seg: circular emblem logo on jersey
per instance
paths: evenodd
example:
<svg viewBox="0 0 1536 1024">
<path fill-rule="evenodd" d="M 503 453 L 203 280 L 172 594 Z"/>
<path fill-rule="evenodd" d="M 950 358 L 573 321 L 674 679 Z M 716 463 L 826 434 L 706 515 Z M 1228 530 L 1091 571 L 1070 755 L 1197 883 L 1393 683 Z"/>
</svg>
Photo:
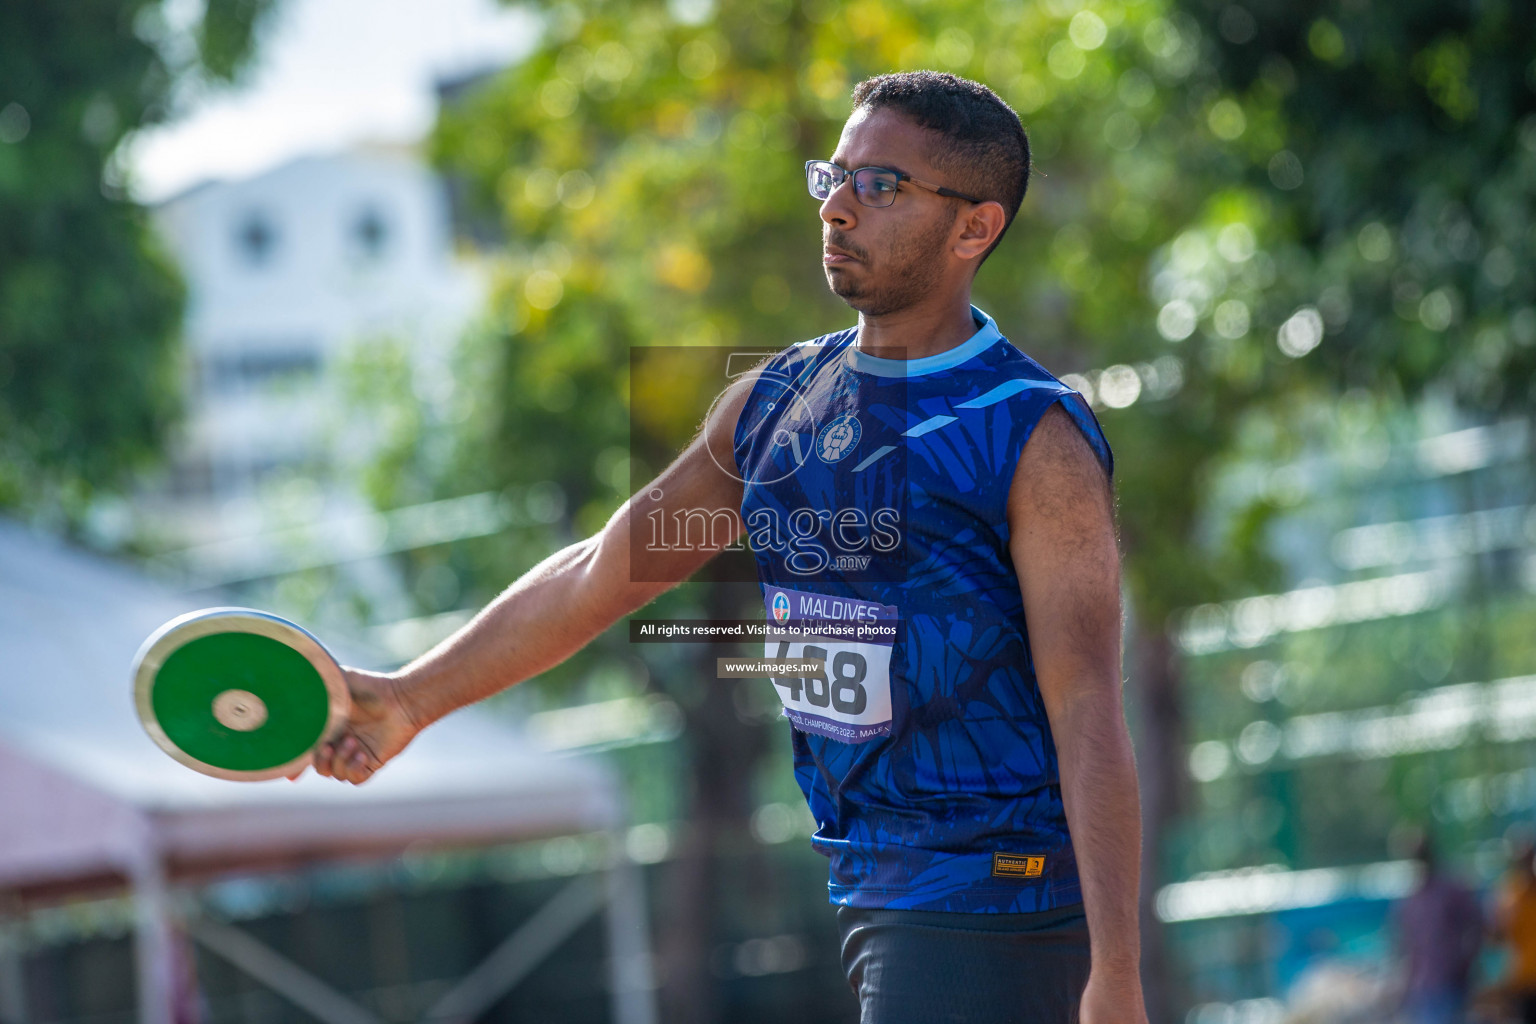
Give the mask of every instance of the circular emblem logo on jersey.
<svg viewBox="0 0 1536 1024">
<path fill-rule="evenodd" d="M 772 602 L 772 611 L 775 622 L 782 625 L 791 618 L 791 607 L 789 598 L 783 591 L 775 592 Z"/>
<path fill-rule="evenodd" d="M 859 421 L 852 413 L 843 413 L 823 426 L 816 436 L 815 449 L 819 457 L 826 463 L 833 464 L 840 461 L 853 451 L 859 441 L 862 431 Z"/>
</svg>

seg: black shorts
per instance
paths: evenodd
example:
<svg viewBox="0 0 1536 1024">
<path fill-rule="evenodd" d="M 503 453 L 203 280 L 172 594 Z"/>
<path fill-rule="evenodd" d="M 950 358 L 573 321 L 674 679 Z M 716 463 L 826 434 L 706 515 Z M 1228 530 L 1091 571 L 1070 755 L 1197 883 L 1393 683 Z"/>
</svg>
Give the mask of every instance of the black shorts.
<svg viewBox="0 0 1536 1024">
<path fill-rule="evenodd" d="M 842 962 L 847 977 L 860 1002 L 860 1024 L 1074 1024 L 1090 965 L 1088 930 L 1081 903 L 1047 911 L 1021 914 L 980 914 L 840 907 L 837 916 L 842 939 Z"/>
</svg>

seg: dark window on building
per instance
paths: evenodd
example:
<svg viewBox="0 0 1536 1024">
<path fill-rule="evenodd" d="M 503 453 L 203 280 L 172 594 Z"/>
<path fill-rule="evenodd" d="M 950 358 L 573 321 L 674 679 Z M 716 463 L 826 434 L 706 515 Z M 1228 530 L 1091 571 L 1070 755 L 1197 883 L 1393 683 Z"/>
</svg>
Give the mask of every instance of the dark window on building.
<svg viewBox="0 0 1536 1024">
<path fill-rule="evenodd" d="M 350 227 L 352 245 L 357 253 L 366 260 L 373 261 L 379 260 L 385 255 L 389 242 L 390 230 L 388 221 L 383 214 L 376 206 L 369 205 L 362 208 L 354 218 Z"/>
<path fill-rule="evenodd" d="M 269 216 L 261 210 L 250 210 L 239 220 L 235 235 L 236 247 L 246 265 L 256 267 L 268 265 L 272 259 L 278 239 L 277 231 Z"/>
<path fill-rule="evenodd" d="M 263 348 L 210 354 L 204 361 L 204 376 L 208 390 L 215 394 L 229 394 L 271 386 L 294 383 L 315 377 L 320 371 L 320 355 L 314 347 L 295 346 L 282 348 Z"/>
</svg>

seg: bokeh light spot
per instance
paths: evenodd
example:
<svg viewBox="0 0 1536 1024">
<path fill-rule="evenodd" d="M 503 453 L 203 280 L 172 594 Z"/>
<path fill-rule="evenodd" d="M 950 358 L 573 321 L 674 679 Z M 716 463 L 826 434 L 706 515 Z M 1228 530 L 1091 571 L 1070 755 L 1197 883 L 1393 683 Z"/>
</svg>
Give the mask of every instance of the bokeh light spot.
<svg viewBox="0 0 1536 1024">
<path fill-rule="evenodd" d="M 557 306 L 563 297 L 563 284 L 559 276 L 550 270 L 538 270 L 530 274 L 524 285 L 525 298 L 531 307 L 542 310 L 548 310 Z"/>
<path fill-rule="evenodd" d="M 1107 39 L 1107 27 L 1103 19 L 1091 10 L 1083 10 L 1074 15 L 1069 24 L 1069 35 L 1075 45 L 1086 51 L 1098 49 Z"/>
<path fill-rule="evenodd" d="M 1304 172 L 1300 159 L 1290 150 L 1281 150 L 1272 157 L 1268 164 L 1268 174 L 1272 183 L 1278 188 L 1287 191 L 1299 188 L 1304 180 Z"/>
<path fill-rule="evenodd" d="M 1324 322 L 1320 312 L 1314 307 L 1308 306 L 1300 308 L 1280 326 L 1277 336 L 1277 344 L 1283 354 L 1292 358 L 1300 358 L 1316 348 L 1323 338 Z"/>
<path fill-rule="evenodd" d="M 1157 317 L 1157 330 L 1162 337 L 1170 341 L 1181 341 L 1192 334 L 1197 324 L 1197 314 L 1192 304 L 1183 299 L 1175 299 L 1162 306 Z"/>
<path fill-rule="evenodd" d="M 1086 67 L 1086 58 L 1083 51 L 1069 41 L 1064 40 L 1055 44 L 1048 53 L 1047 65 L 1053 76 L 1065 81 L 1077 78 Z"/>
<path fill-rule="evenodd" d="M 1237 139 L 1245 132 L 1247 124 L 1246 118 L 1240 105 L 1232 98 L 1223 98 L 1212 106 L 1207 117 L 1207 122 L 1212 133 L 1223 140 L 1230 141 Z"/>
</svg>

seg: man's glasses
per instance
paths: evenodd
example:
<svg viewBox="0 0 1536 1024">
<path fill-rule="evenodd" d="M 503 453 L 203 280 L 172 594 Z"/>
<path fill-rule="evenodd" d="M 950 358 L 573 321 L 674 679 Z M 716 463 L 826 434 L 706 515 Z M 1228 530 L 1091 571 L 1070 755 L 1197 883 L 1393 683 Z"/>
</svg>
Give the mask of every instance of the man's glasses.
<svg viewBox="0 0 1536 1024">
<path fill-rule="evenodd" d="M 823 201 L 850 176 L 853 180 L 855 197 L 863 205 L 877 208 L 890 206 L 894 201 L 900 182 L 905 181 L 941 196 L 957 198 L 978 204 L 984 200 L 913 177 L 901 171 L 871 166 L 850 171 L 830 161 L 811 160 L 806 162 L 807 183 L 810 194 L 815 198 Z"/>
</svg>

